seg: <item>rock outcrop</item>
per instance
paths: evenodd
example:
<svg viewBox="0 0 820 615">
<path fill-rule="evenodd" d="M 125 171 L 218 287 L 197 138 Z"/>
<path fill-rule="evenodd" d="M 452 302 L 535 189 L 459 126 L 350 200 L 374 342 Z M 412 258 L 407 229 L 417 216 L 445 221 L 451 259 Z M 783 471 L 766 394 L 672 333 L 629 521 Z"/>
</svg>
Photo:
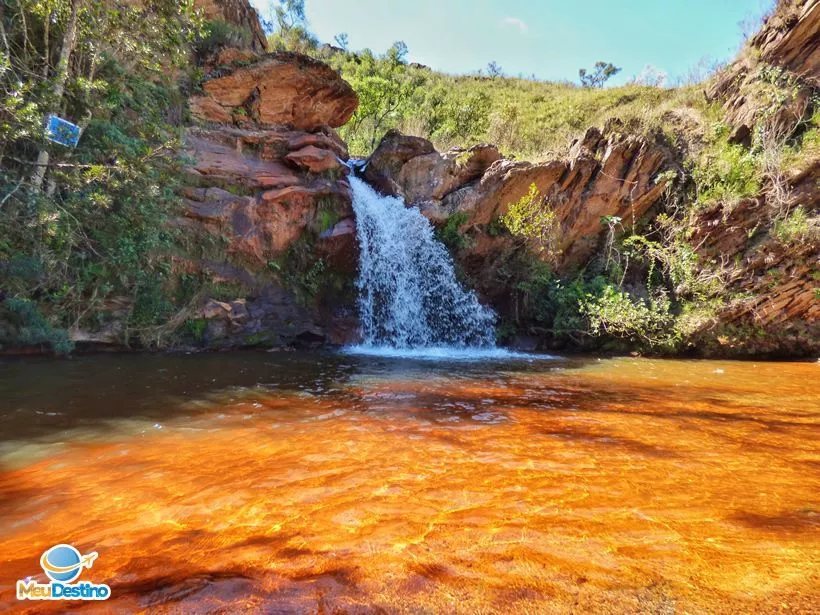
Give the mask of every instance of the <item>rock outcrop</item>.
<svg viewBox="0 0 820 615">
<path fill-rule="evenodd" d="M 820 243 L 815 230 L 807 231 L 804 237 L 785 241 L 777 236 L 777 227 L 799 206 L 808 218 L 806 229 L 816 226 L 820 202 L 820 160 L 805 157 L 790 168 L 782 169 L 781 190 L 767 185 L 757 197 L 744 199 L 737 203 L 719 203 L 698 214 L 692 224 L 691 244 L 696 247 L 701 261 L 723 270 L 727 297 L 733 297 L 711 323 L 711 329 L 729 331 L 717 338 L 725 352 L 807 355 L 820 353 L 820 306 L 817 278 L 820 262 Z M 763 135 L 763 147 L 781 148 L 786 140 L 799 135 L 813 109 L 820 80 L 820 0 L 787 0 L 781 2 L 737 60 L 719 75 L 707 93 L 708 97 L 722 105 L 726 113 L 726 121 L 735 128 L 729 141 L 751 147 L 753 134 Z M 772 83 L 778 87 L 778 96 L 772 96 Z"/>
<path fill-rule="evenodd" d="M 206 75 L 200 94 L 189 99 L 191 111 L 198 125 L 189 128 L 184 139 L 187 162 L 187 187 L 182 191 L 186 215 L 173 223 L 185 231 L 195 248 L 181 267 L 206 273 L 216 284 L 236 289 L 236 298 L 204 296 L 187 318 L 203 322 L 200 341 L 211 347 L 344 341 L 350 334 L 348 307 L 335 285 L 330 296 L 319 298 L 322 288 L 320 274 L 352 277 L 357 257 L 347 165 L 348 149 L 333 129 L 348 121 L 359 102 L 353 89 L 333 70 L 323 63 L 295 53 L 257 54 L 252 50 L 220 49 L 205 65 L 218 67 Z M 233 7 L 241 18 L 240 2 L 214 2 L 215 7 Z M 341 326 L 333 325 L 339 315 Z"/>
<path fill-rule="evenodd" d="M 282 52 L 259 57 L 252 61 L 245 60 L 228 69 L 217 69 L 207 75 L 203 85 L 205 95 L 193 97 L 190 102 L 191 109 L 197 117 L 209 121 L 240 124 L 249 122 L 260 125 L 285 125 L 312 133 L 324 126 L 339 127 L 348 121 L 358 105 L 358 99 L 352 88 L 332 68 L 321 62 L 297 53 Z"/>
<path fill-rule="evenodd" d="M 745 50 L 714 82 L 707 91 L 707 97 L 722 104 L 726 114 L 726 121 L 735 128 L 731 141 L 749 146 L 758 122 L 763 122 L 762 128 L 775 139 L 792 134 L 811 109 L 812 90 L 820 85 L 820 0 L 788 0 L 780 4 L 758 33 L 750 39 Z M 791 93 L 785 98 L 773 97 L 769 82 L 787 85 Z M 771 68 L 786 72 L 775 74 Z"/>
<path fill-rule="evenodd" d="M 435 149 L 430 141 L 423 138 L 403 134 L 397 130 L 391 129 L 384 136 L 376 149 L 367 160 L 364 170 L 364 176 L 367 181 L 383 193 L 394 196 L 401 195 L 402 191 L 396 181 L 403 165 L 412 159 L 418 156 L 434 153 Z"/>
<path fill-rule="evenodd" d="M 820 86 L 820 0 L 792 0 L 782 3 L 757 34 L 749 42 L 750 46 L 758 50 L 762 60 L 784 68 L 805 79 L 813 82 L 816 86 Z"/>
<path fill-rule="evenodd" d="M 820 289 L 817 277 L 820 272 L 820 237 L 807 229 L 806 236 L 797 241 L 783 242 L 771 230 L 773 212 L 769 195 L 764 192 L 756 198 L 744 199 L 728 210 L 720 203 L 700 213 L 693 222 L 690 243 L 696 247 L 701 261 L 725 270 L 724 282 L 727 296 L 735 297 L 718 313 L 711 326 L 737 332 L 717 338 L 726 351 L 776 353 L 782 355 L 811 355 L 820 352 Z M 799 206 L 815 219 L 820 209 L 820 159 L 790 179 L 789 198 L 778 214 L 782 218 Z"/>
<path fill-rule="evenodd" d="M 620 122 L 612 121 L 602 131 L 592 127 L 572 146 L 568 159 L 534 163 L 503 159 L 493 145 L 478 145 L 468 149 L 455 148 L 443 153 L 431 152 L 429 142 L 393 132 L 388 134 L 367 163 L 366 177 L 379 179 L 377 186 L 388 186 L 411 204 L 418 205 L 426 216 L 440 224 L 455 214 L 463 214 L 463 229 L 491 225 L 509 206 L 527 194 L 531 185 L 535 185 L 555 212 L 561 228 L 559 269 L 566 270 L 578 265 L 590 256 L 605 230 L 600 219 L 609 216 L 619 217 L 626 226 L 636 223 L 659 200 L 675 173 L 665 173 L 675 168 L 674 156 L 659 142 L 643 136 L 623 134 Z M 472 252 L 491 250 L 494 241 L 474 242 Z"/>
</svg>

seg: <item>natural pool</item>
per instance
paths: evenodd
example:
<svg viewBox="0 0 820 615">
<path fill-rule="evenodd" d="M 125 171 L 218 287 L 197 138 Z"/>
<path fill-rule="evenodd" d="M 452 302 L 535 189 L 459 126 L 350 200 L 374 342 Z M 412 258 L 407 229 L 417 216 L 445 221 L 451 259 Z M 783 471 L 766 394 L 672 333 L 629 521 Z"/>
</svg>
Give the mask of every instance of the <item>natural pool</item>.
<svg viewBox="0 0 820 615">
<path fill-rule="evenodd" d="M 820 591 L 820 364 L 626 359 L 501 359 L 478 362 L 385 358 L 337 353 L 233 353 L 229 354 L 79 357 L 68 361 L 33 359 L 0 361 L 0 611 L 62 612 L 69 604 L 16 602 L 15 581 L 31 576 L 45 583 L 39 556 L 52 544 L 67 543 L 100 556 L 81 578 L 111 585 L 111 601 L 69 606 L 95 612 L 207 613 L 220 612 L 304 613 L 412 612 L 507 613 L 624 613 L 817 612 Z"/>
</svg>

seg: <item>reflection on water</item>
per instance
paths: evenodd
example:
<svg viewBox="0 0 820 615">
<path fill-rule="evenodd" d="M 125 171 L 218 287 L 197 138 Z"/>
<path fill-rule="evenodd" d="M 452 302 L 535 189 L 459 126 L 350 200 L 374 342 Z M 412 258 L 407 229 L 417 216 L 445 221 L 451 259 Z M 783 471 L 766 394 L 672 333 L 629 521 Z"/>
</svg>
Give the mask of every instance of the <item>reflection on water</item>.
<svg viewBox="0 0 820 615">
<path fill-rule="evenodd" d="M 29 360 L 0 363 L 0 608 L 15 608 L 14 580 L 31 576 L 44 583 L 38 563 L 41 552 L 65 541 L 100 556 L 83 578 L 112 586 L 113 601 L 80 608 L 100 612 L 430 612 L 497 613 L 588 612 L 811 612 L 820 599 L 820 476 L 819 365 L 625 359 L 604 360 L 509 360 L 484 363 L 416 361 L 338 354 L 233 354 L 226 355 L 93 357 L 64 361 Z M 27 603 L 30 612 L 63 611 L 66 605 Z"/>
</svg>

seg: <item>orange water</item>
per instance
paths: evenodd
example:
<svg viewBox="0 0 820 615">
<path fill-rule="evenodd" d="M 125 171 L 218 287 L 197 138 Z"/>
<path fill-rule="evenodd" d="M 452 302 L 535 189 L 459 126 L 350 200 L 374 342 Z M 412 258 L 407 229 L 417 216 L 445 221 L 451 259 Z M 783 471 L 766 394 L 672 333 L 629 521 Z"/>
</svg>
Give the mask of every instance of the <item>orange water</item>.
<svg viewBox="0 0 820 615">
<path fill-rule="evenodd" d="M 95 612 L 208 613 L 218 612 L 309 613 L 409 612 L 414 613 L 717 613 L 820 612 L 820 365 L 811 363 L 754 363 L 629 359 L 446 364 L 320 355 L 246 355 L 185 357 L 103 357 L 63 363 L 31 361 L 0 364 L 0 609 L 58 613 L 67 604 L 16 602 L 14 580 L 30 576 L 45 583 L 38 556 L 51 545 L 66 542 L 100 557 L 80 579 L 111 585 L 113 597 L 108 603 L 71 606 Z"/>
</svg>

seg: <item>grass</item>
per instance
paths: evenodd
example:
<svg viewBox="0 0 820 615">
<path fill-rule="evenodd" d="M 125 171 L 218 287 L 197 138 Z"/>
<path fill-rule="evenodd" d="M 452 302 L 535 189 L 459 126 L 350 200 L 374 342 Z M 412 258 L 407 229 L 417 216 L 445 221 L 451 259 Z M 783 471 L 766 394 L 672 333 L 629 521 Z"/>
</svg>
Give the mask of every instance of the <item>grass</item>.
<svg viewBox="0 0 820 615">
<path fill-rule="evenodd" d="M 671 131 L 675 125 L 693 124 L 695 128 L 702 125 L 703 98 L 697 88 L 668 89 L 635 85 L 601 89 L 584 88 L 566 83 L 554 83 L 515 78 L 490 78 L 433 74 L 429 79 L 434 83 L 430 87 L 446 87 L 454 96 L 466 99 L 483 94 L 490 100 L 486 130 L 466 135 L 438 136 L 425 129 L 424 106 L 399 122 L 397 127 L 404 132 L 432 139 L 438 150 L 457 145 L 467 146 L 482 142 L 496 143 L 507 156 L 537 161 L 565 155 L 572 140 L 580 137 L 589 126 L 603 126 L 610 118 L 618 118 L 627 126 L 647 131 L 655 129 Z"/>
<path fill-rule="evenodd" d="M 571 142 L 591 126 L 603 126 L 610 118 L 619 118 L 630 131 L 664 131 L 674 140 L 678 134 L 701 130 L 706 103 L 699 85 L 670 88 L 633 84 L 609 88 L 587 88 L 568 82 L 550 82 L 518 77 L 471 75 L 452 75 L 391 61 L 388 55 L 376 56 L 366 51 L 358 54 L 316 52 L 317 57 L 330 64 L 357 90 L 361 104 L 353 120 L 339 130 L 354 155 L 368 155 L 384 133 L 391 128 L 430 139 L 439 150 L 485 142 L 495 143 L 506 156 L 536 161 L 565 154 Z"/>
<path fill-rule="evenodd" d="M 820 231 L 820 219 L 817 217 L 810 217 L 802 206 L 798 206 L 783 219 L 775 221 L 772 233 L 779 241 L 785 245 L 792 245 L 801 243 L 806 241 L 813 236 L 816 237 Z"/>
</svg>

